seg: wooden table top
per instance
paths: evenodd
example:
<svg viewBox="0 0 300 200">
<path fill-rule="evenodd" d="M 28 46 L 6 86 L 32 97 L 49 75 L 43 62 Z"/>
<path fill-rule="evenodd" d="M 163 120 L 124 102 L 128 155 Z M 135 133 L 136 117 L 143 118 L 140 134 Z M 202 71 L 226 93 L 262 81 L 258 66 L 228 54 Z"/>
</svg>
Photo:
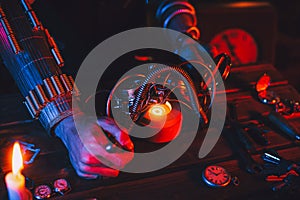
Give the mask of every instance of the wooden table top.
<svg viewBox="0 0 300 200">
<path fill-rule="evenodd" d="M 270 189 L 275 183 L 266 182 L 263 176 L 250 174 L 240 167 L 227 142 L 222 136 L 212 151 L 203 159 L 198 158 L 199 149 L 205 135 L 205 131 L 200 131 L 187 152 L 171 165 L 163 169 L 150 173 L 136 174 L 120 172 L 119 177 L 94 180 L 85 180 L 77 177 L 68 159 L 68 153 L 59 139 L 48 136 L 38 122 L 31 120 L 19 94 L 13 95 L 4 95 L 0 97 L 0 170 L 0 199 L 6 199 L 6 189 L 4 181 L 5 174 L 11 171 L 9 157 L 13 141 L 18 140 L 34 144 L 41 150 L 36 160 L 31 165 L 26 165 L 23 174 L 33 180 L 35 185 L 50 184 L 56 179 L 65 178 L 70 182 L 72 190 L 64 196 L 58 196 L 54 199 L 87 199 L 108 199 L 112 200 L 137 199 L 240 199 L 268 199 L 297 198 L 299 191 L 279 192 L 274 192 Z M 260 65 L 233 69 L 226 87 L 228 101 L 237 103 L 238 119 L 242 122 L 248 122 L 251 117 L 248 113 L 255 111 L 262 113 L 267 113 L 272 109 L 268 106 L 259 103 L 253 95 L 253 86 L 255 82 L 264 72 L 268 72 L 272 78 L 272 89 L 282 96 L 300 100 L 300 96 L 296 90 L 287 83 L 271 65 Z M 256 146 L 256 152 L 252 154 L 254 159 L 262 163 L 260 156 L 265 148 L 275 148 L 282 157 L 300 162 L 300 146 L 282 135 L 272 127 L 268 127 L 271 131 L 266 134 L 271 143 L 268 147 Z M 201 179 L 202 170 L 209 164 L 215 164 L 223 166 L 232 174 L 238 177 L 240 181 L 240 186 L 230 185 L 225 188 L 209 188 Z M 300 115 L 297 114 L 287 120 L 300 131 Z M 142 146 L 146 148 L 154 144 L 143 141 L 137 141 L 136 146 Z M 243 84 L 236 84 L 239 80 L 243 80 Z"/>
</svg>

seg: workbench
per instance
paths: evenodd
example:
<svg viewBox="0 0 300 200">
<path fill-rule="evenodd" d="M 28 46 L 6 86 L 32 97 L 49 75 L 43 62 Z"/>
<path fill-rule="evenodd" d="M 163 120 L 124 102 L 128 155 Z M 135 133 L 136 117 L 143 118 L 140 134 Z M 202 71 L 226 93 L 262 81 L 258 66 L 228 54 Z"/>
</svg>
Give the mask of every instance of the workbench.
<svg viewBox="0 0 300 200">
<path fill-rule="evenodd" d="M 70 163 L 67 151 L 59 139 L 48 135 L 36 120 L 32 120 L 22 103 L 23 99 L 18 93 L 10 95 L 1 95 L 0 100 L 0 176 L 0 199 L 7 199 L 4 178 L 5 174 L 11 171 L 11 152 L 13 141 L 18 140 L 33 144 L 42 150 L 33 163 L 24 167 L 23 174 L 34 181 L 35 186 L 43 184 L 51 184 L 55 179 L 64 178 L 70 182 L 72 190 L 63 196 L 54 197 L 59 200 L 68 199 L 87 199 L 109 200 L 156 199 L 254 199 L 299 199 L 300 190 L 272 192 L 271 188 L 275 183 L 266 182 L 263 176 L 250 174 L 240 167 L 239 163 L 225 139 L 221 137 L 209 155 L 202 159 L 198 159 L 198 153 L 205 134 L 201 129 L 193 143 L 184 155 L 168 167 L 154 172 L 139 174 L 121 172 L 117 178 L 103 178 L 95 180 L 85 180 L 77 176 Z M 280 74 L 272 65 L 268 64 L 255 65 L 233 68 L 226 85 L 227 101 L 236 103 L 238 114 L 238 120 L 243 123 L 253 120 L 250 114 L 253 110 L 263 115 L 267 114 L 272 108 L 259 102 L 254 91 L 254 85 L 258 78 L 266 72 L 272 77 L 271 87 L 279 96 L 300 100 L 300 95 Z M 268 127 L 271 131 L 266 134 L 271 143 L 267 147 L 256 145 L 256 152 L 252 155 L 256 161 L 262 163 L 261 154 L 266 148 L 276 149 L 280 156 L 298 162 L 300 161 L 300 146 L 281 134 L 272 127 Z M 225 167 L 233 175 L 238 177 L 240 181 L 239 186 L 230 185 L 224 188 L 212 188 L 207 186 L 201 178 L 202 170 L 211 163 Z M 288 118 L 291 125 L 300 130 L 300 115 L 296 114 Z M 144 141 L 137 141 L 135 147 L 142 146 L 147 147 L 155 144 Z"/>
</svg>

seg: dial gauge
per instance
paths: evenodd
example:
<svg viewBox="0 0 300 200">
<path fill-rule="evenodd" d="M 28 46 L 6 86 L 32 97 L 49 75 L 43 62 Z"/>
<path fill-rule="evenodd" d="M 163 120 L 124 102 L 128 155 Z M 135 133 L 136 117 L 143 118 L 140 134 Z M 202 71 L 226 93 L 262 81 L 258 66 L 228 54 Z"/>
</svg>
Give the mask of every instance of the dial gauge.
<svg viewBox="0 0 300 200">
<path fill-rule="evenodd" d="M 257 62 L 258 52 L 258 50 L 256 42 L 252 35 L 246 31 L 242 29 L 236 28 L 232 29 L 228 29 L 221 32 L 214 36 L 210 43 L 216 54 L 225 53 L 226 53 L 230 56 L 232 60 L 232 64 L 235 66 L 239 65 L 252 64 Z"/>
<path fill-rule="evenodd" d="M 222 167 L 213 165 L 211 166 L 206 167 L 202 174 L 202 177 L 205 183 L 210 186 L 213 187 L 224 187 L 228 185 L 231 181 L 231 177 L 230 174 Z"/>
</svg>

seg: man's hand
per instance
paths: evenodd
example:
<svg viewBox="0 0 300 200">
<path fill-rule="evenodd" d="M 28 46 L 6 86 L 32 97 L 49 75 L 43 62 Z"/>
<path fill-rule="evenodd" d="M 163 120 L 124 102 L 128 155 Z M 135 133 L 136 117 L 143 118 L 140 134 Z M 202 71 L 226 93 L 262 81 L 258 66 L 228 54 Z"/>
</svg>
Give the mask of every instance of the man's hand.
<svg viewBox="0 0 300 200">
<path fill-rule="evenodd" d="M 68 117 L 58 124 L 55 130 L 56 134 L 64 143 L 69 152 L 70 160 L 78 175 L 84 178 L 93 179 L 102 176 L 116 177 L 119 173 L 119 169 L 123 168 L 126 164 L 132 160 L 133 156 L 133 144 L 127 134 L 119 129 L 112 119 L 103 117 L 94 122 L 88 117 L 87 117 L 82 114 L 74 116 L 76 119 L 77 127 L 75 127 L 73 116 Z M 129 151 L 118 151 L 110 153 L 106 151 L 106 147 L 109 143 L 109 140 L 103 130 L 112 135 L 122 147 Z M 97 151 L 97 157 L 89 152 L 86 148 L 84 144 L 87 144 L 93 148 L 93 152 Z M 104 161 L 116 169 L 110 168 L 103 164 Z M 86 136 L 79 136 L 78 132 L 82 133 Z"/>
</svg>

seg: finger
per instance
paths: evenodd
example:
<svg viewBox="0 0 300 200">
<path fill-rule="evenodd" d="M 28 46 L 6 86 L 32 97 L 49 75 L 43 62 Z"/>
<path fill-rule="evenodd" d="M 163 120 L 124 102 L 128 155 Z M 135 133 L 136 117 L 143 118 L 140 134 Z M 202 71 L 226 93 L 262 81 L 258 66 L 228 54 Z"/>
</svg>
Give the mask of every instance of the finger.
<svg viewBox="0 0 300 200">
<path fill-rule="evenodd" d="M 80 171 L 76 171 L 77 175 L 81 177 L 81 178 L 88 179 L 95 179 L 99 178 L 99 175 L 87 174 Z"/>
<path fill-rule="evenodd" d="M 85 163 L 81 163 L 80 161 L 79 166 L 79 170 L 84 173 L 87 174 L 96 174 L 108 177 L 117 177 L 119 174 L 119 170 L 112 169 L 104 166 L 94 166 L 86 165 Z"/>
<path fill-rule="evenodd" d="M 96 174 L 88 174 L 81 171 L 80 170 L 79 165 L 78 167 L 78 163 L 75 158 L 71 155 L 68 157 L 70 157 L 70 161 L 78 176 L 79 176 L 86 179 L 96 179 L 100 176 Z"/>
<path fill-rule="evenodd" d="M 125 165 L 132 160 L 133 156 L 133 152 L 125 151 L 118 147 L 116 147 L 116 151 L 113 153 L 108 152 L 104 147 L 109 145 L 109 142 L 105 135 L 104 135 L 99 131 L 97 131 L 97 135 L 96 137 L 92 136 L 87 139 L 86 138 L 84 149 L 81 150 L 77 156 L 78 158 L 78 155 L 83 162 L 83 163 L 92 164 L 98 164 L 99 162 L 103 163 L 108 166 L 115 169 L 120 169 L 124 168 Z M 74 151 L 74 154 L 76 154 L 76 151 Z M 102 138 L 105 137 L 105 139 Z M 105 143 L 104 145 L 102 144 Z"/>
<path fill-rule="evenodd" d="M 134 145 L 131 140 L 129 136 L 126 132 L 121 130 L 115 123 L 111 118 L 106 117 L 102 117 L 97 120 L 98 125 L 102 127 L 103 130 L 111 134 L 117 141 L 120 145 L 130 151 L 131 151 L 134 149 Z"/>
<path fill-rule="evenodd" d="M 101 163 L 100 159 L 86 151 L 84 151 L 81 155 L 80 161 L 83 163 L 87 164 L 88 165 L 100 165 Z"/>
<path fill-rule="evenodd" d="M 126 152 L 128 151 L 121 152 L 119 148 L 115 146 L 116 150 L 114 153 L 108 153 L 110 157 L 104 157 L 106 158 L 100 157 L 89 152 L 88 150 L 84 149 L 79 153 L 80 157 L 77 159 L 81 160 L 79 161 L 87 165 L 94 166 L 106 166 L 102 163 L 104 163 L 109 166 L 114 168 L 114 166 L 118 166 L 117 169 L 120 169 L 124 167 L 127 163 L 131 161 L 134 155 L 133 154 L 135 153 L 131 152 Z M 112 162 L 111 157 L 113 157 L 113 161 Z M 76 151 L 74 151 L 74 154 L 76 154 Z"/>
<path fill-rule="evenodd" d="M 90 165 L 99 165 L 99 162 L 104 165 L 114 169 L 118 169 L 119 170 L 125 167 L 125 165 L 129 163 L 133 158 L 134 154 L 133 152 L 124 151 L 122 152 L 119 147 L 116 147 L 117 150 L 113 153 L 106 152 L 104 153 L 99 153 L 96 149 L 100 147 L 94 147 L 93 151 L 93 155 L 90 155 L 90 157 L 86 159 L 83 159 L 83 163 Z"/>
<path fill-rule="evenodd" d="M 108 139 L 106 135 L 97 123 L 89 122 L 88 118 L 87 120 L 83 120 L 84 124 L 81 126 L 76 126 L 78 127 L 77 131 L 80 132 L 80 139 L 78 134 L 68 134 L 73 136 L 68 139 L 73 143 L 70 145 L 77 149 L 78 144 L 82 144 L 84 149 L 91 155 L 96 158 L 107 166 L 116 169 L 122 169 L 128 162 L 132 160 L 133 156 L 132 152 L 125 151 L 117 147 L 118 153 L 110 153 L 106 150 L 106 146 L 112 143 Z M 82 153 L 83 148 L 78 153 Z M 81 158 L 81 154 L 76 156 Z M 77 141 L 75 144 L 72 142 Z"/>
<path fill-rule="evenodd" d="M 87 178 L 93 179 L 98 178 L 98 175 L 110 177 L 114 177 L 118 176 L 119 172 L 118 170 L 113 169 L 109 168 L 98 162 L 98 164 L 96 165 L 91 165 L 84 163 L 80 161 L 72 154 L 70 157 L 71 162 L 75 169 L 78 175 L 82 177 Z"/>
</svg>

